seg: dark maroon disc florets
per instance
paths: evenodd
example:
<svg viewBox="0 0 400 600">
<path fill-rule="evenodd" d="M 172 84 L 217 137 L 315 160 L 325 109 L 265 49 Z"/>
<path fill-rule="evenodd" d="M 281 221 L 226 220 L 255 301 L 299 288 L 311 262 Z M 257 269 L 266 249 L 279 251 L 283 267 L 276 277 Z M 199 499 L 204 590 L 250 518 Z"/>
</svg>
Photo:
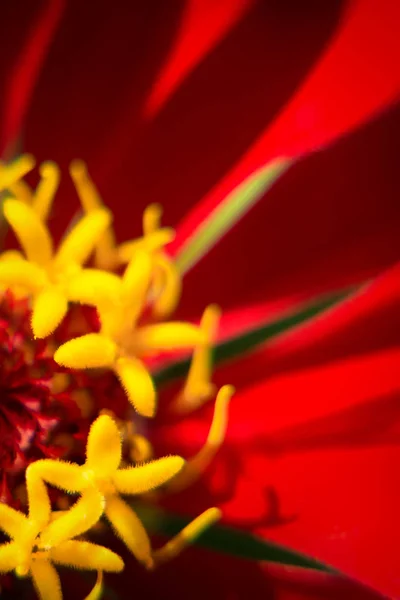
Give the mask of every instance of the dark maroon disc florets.
<svg viewBox="0 0 400 600">
<path fill-rule="evenodd" d="M 0 302 L 0 489 L 0 500 L 12 504 L 18 502 L 14 490 L 22 480 L 26 466 L 32 461 L 38 458 L 64 455 L 72 447 L 70 443 L 65 444 L 65 440 L 74 440 L 78 433 L 81 420 L 80 410 L 71 397 L 71 383 L 61 392 L 53 391 L 54 377 L 62 371 L 53 360 L 51 348 L 52 341 L 33 340 L 30 325 L 30 312 L 26 300 L 17 300 L 10 292 L 1 293 Z"/>
</svg>

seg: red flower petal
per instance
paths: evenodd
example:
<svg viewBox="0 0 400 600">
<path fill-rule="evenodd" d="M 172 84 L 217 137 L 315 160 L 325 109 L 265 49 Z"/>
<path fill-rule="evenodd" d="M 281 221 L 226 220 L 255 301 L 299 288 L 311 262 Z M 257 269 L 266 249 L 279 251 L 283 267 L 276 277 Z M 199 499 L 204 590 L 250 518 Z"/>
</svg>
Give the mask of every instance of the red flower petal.
<svg viewBox="0 0 400 600">
<path fill-rule="evenodd" d="M 200 510 L 213 501 L 222 506 L 226 520 L 254 529 L 275 540 L 312 555 L 392 596 L 400 594 L 400 586 L 394 575 L 398 565 L 396 545 L 400 531 L 397 510 L 400 499 L 400 486 L 395 476 L 400 456 L 398 446 L 400 427 L 400 365 L 399 332 L 400 266 L 376 281 L 367 291 L 262 350 L 252 374 L 250 357 L 246 364 L 238 363 L 220 374 L 224 381 L 247 383 L 247 387 L 241 387 L 232 401 L 227 439 L 206 479 L 185 493 L 169 500 L 170 505 L 181 510 Z M 155 435 L 160 446 L 189 457 L 195 453 L 205 440 L 212 407 L 208 406 L 193 417 L 175 425 L 159 427 Z M 252 375 L 263 379 L 252 385 Z M 238 372 L 241 368 L 247 373 L 243 380 Z"/>
<path fill-rule="evenodd" d="M 292 157 L 299 156 L 326 145 L 350 130 L 361 125 L 398 98 L 400 93 L 400 46 L 397 25 L 400 21 L 400 5 L 392 0 L 359 0 L 351 3 L 333 39 L 299 90 L 273 123 L 262 132 L 258 139 L 227 175 L 182 222 L 174 245 L 175 251 L 222 199 L 243 180 L 256 170 L 276 157 Z"/>
<path fill-rule="evenodd" d="M 219 369 L 218 378 L 221 382 L 227 381 L 241 387 L 255 382 L 260 379 L 287 371 L 311 368 L 315 365 L 343 359 L 367 352 L 374 352 L 386 348 L 394 347 L 399 341 L 400 314 L 398 309 L 400 298 L 400 265 L 398 265 L 340 304 L 307 323 L 294 329 L 272 343 L 265 345 L 233 365 L 227 365 Z"/>
<path fill-rule="evenodd" d="M 14 65 L 7 64 L 7 71 L 9 75 L 2 110 L 2 129 L 0 141 L 0 155 L 10 143 L 15 142 L 20 130 L 40 71 L 62 15 L 65 5 L 65 0 L 48 0 L 43 9 L 36 18 L 26 39 L 20 50 L 19 54 Z"/>
<path fill-rule="evenodd" d="M 150 117 L 160 110 L 177 88 L 188 75 L 207 54 L 212 51 L 219 42 L 242 17 L 252 4 L 253 0 L 221 0 L 217 3 L 212 0 L 186 0 L 186 6 L 182 15 L 180 27 L 169 55 L 151 91 L 145 106 L 145 114 Z"/>
<path fill-rule="evenodd" d="M 335 600 L 339 597 L 345 600 L 379 600 L 381 597 L 373 592 L 345 579 L 296 569 L 287 569 L 279 566 L 261 565 L 255 562 L 241 560 L 237 558 L 191 548 L 169 563 L 149 573 L 133 562 L 129 562 L 129 568 L 118 576 L 111 574 L 107 575 L 106 583 L 123 599 L 131 598 L 133 580 L 143 600 L 152 600 L 157 597 L 182 599 L 189 597 L 194 600 L 246 600 L 250 599 L 281 600 Z M 76 597 L 67 592 L 65 600 Z"/>
<path fill-rule="evenodd" d="M 205 303 L 211 300 L 220 304 L 224 311 L 232 307 L 251 302 L 272 301 L 301 293 L 320 293 L 374 276 L 399 258 L 398 240 L 400 236 L 400 205 L 397 201 L 400 191 L 397 175 L 398 127 L 400 112 L 395 110 L 321 153 L 315 153 L 291 168 L 239 224 L 185 278 L 182 314 L 193 316 L 200 313 Z"/>
</svg>

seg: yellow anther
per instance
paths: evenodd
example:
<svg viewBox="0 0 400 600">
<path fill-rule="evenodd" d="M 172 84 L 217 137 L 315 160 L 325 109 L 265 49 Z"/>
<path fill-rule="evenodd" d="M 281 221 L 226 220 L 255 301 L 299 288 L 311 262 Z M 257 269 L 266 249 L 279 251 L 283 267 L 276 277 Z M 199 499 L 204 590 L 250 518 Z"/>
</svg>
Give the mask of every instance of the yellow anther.
<svg viewBox="0 0 400 600">
<path fill-rule="evenodd" d="M 70 174 L 73 181 L 83 208 L 87 214 L 100 208 L 104 208 L 104 204 L 97 189 L 89 175 L 86 164 L 81 160 L 73 160 L 70 166 Z M 118 264 L 116 249 L 115 238 L 112 228 L 109 226 L 106 230 L 96 246 L 95 253 L 95 263 L 99 268 L 110 269 L 114 268 Z"/>
<path fill-rule="evenodd" d="M 2 166 L 0 170 L 0 191 L 7 189 L 17 181 L 23 178 L 28 172 L 32 170 L 35 164 L 34 156 L 27 154 L 25 154 L 20 156 L 10 163 Z"/>
<path fill-rule="evenodd" d="M 174 558 L 190 545 L 207 529 L 219 521 L 222 515 L 221 511 L 215 507 L 207 510 L 196 518 L 174 537 L 170 540 L 161 548 L 153 552 L 153 558 L 155 566 L 166 562 Z"/>
<path fill-rule="evenodd" d="M 157 204 L 150 204 L 145 210 L 143 216 L 143 230 L 144 236 L 148 236 L 160 228 L 161 217 L 162 215 L 162 209 L 161 205 Z"/>
<path fill-rule="evenodd" d="M 195 347 L 187 379 L 184 388 L 177 398 L 174 404 L 174 411 L 181 413 L 185 413 L 190 412 L 198 408 L 215 394 L 215 386 L 212 382 L 212 362 L 213 344 L 216 337 L 220 315 L 220 310 L 218 306 L 214 305 L 210 305 L 204 312 L 200 323 L 200 327 L 206 340 Z"/>
<path fill-rule="evenodd" d="M 32 206 L 35 211 L 43 221 L 46 221 L 50 213 L 55 194 L 58 188 L 60 177 L 60 171 L 58 165 L 50 161 L 48 161 L 41 164 L 39 171 L 41 176 L 41 180 L 37 187 L 33 197 Z"/>
<path fill-rule="evenodd" d="M 224 440 L 227 428 L 229 403 L 235 391 L 233 386 L 225 385 L 219 391 L 216 398 L 213 419 L 206 442 L 197 454 L 186 462 L 184 467 L 168 485 L 168 491 L 174 493 L 183 490 L 199 479 L 208 467 L 222 444 Z"/>
</svg>

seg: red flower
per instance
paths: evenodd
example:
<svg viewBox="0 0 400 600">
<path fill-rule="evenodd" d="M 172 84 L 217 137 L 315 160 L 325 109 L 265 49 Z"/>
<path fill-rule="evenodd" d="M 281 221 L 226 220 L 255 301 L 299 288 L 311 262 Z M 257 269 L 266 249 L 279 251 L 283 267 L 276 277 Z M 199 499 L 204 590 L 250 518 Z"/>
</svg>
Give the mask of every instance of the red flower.
<svg viewBox="0 0 400 600">
<path fill-rule="evenodd" d="M 348 5 L 303 3 L 301 9 L 291 3 L 227 2 L 216 10 L 210 2 L 188 2 L 185 8 L 147 5 L 111 12 L 107 2 L 96 5 L 96 16 L 87 4 L 69 2 L 31 97 L 23 130 L 24 147 L 40 160 L 51 156 L 65 168 L 75 154 L 87 159 L 92 176 L 115 213 L 116 229 L 121 241 L 138 233 L 139 215 L 148 202 L 158 200 L 166 207 L 166 221 L 175 223 L 190 209 L 179 229 L 174 252 L 178 252 L 237 184 L 276 157 L 293 160 L 320 149 L 325 151 L 300 159 L 246 218 L 187 276 L 181 312 L 194 318 L 210 299 L 233 311 L 244 304 L 259 303 L 246 311 L 247 327 L 256 327 L 314 294 L 378 278 L 365 289 L 321 317 L 266 346 L 217 375 L 241 388 L 232 407 L 227 443 L 209 477 L 190 493 L 189 513 L 220 495 L 226 518 L 326 561 L 388 595 L 399 594 L 396 556 L 398 487 L 396 476 L 399 377 L 398 370 L 398 269 L 389 270 L 399 258 L 398 241 L 400 230 L 396 153 L 398 110 L 394 104 L 400 89 L 398 25 L 400 8 L 396 1 L 362 0 Z M 188 422 L 176 424 L 171 445 L 171 425 L 162 421 L 153 434 L 159 450 L 191 454 L 203 441 L 209 421 L 209 406 Z M 28 103 L 21 100 L 19 113 L 10 118 L 13 99 L 5 108 L 4 146 L 10 148 Z M 45 10 L 36 48 L 46 46 L 57 19 L 54 8 L 50 18 Z M 63 200 L 69 215 L 75 206 L 67 194 L 57 203 L 53 226 L 59 234 L 64 226 Z M 30 65 L 30 53 L 25 61 L 10 60 L 9 67 Z M 169 55 L 157 80 L 153 78 L 168 49 Z M 29 73 L 37 72 L 37 59 L 30 66 Z M 185 495 L 174 504 L 185 507 Z"/>
</svg>

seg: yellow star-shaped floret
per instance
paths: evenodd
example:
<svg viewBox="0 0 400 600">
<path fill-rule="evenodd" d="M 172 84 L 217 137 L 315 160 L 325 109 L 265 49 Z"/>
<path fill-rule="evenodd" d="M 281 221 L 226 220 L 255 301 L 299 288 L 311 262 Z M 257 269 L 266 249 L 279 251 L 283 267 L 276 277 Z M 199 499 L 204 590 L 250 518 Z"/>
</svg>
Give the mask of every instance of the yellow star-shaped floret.
<svg viewBox="0 0 400 600">
<path fill-rule="evenodd" d="M 32 327 L 35 337 L 42 338 L 52 333 L 62 320 L 67 311 L 70 298 L 69 285 L 80 272 L 83 265 L 89 257 L 102 234 L 112 220 L 109 211 L 100 209 L 82 218 L 65 237 L 55 253 L 52 240 L 48 229 L 39 215 L 32 207 L 19 200 L 9 199 L 4 202 L 4 215 L 17 236 L 27 257 L 16 260 L 4 260 L 0 262 L 0 282 L 11 287 L 23 288 L 29 292 L 33 299 Z"/>
<path fill-rule="evenodd" d="M 150 373 L 141 359 L 158 352 L 191 349 L 206 341 L 206 334 L 201 328 L 186 322 L 170 322 L 140 326 L 137 321 L 147 306 L 152 278 L 152 259 L 148 252 L 138 250 L 128 265 L 122 279 L 112 274 L 88 269 L 73 281 L 69 288 L 70 298 L 96 306 L 99 312 L 101 327 L 100 333 L 85 335 L 67 342 L 58 349 L 54 355 L 55 361 L 66 367 L 75 369 L 90 368 L 111 368 L 120 380 L 132 404 L 141 415 L 149 417 L 154 415 L 156 404 L 156 393 Z"/>
<path fill-rule="evenodd" d="M 26 478 L 29 504 L 29 512 L 27 516 L 5 504 L 0 503 L 0 528 L 10 537 L 11 541 L 0 546 L 0 573 L 15 571 L 20 577 L 31 576 L 36 589 L 41 600 L 62 600 L 60 581 L 54 564 L 70 566 L 75 568 L 119 572 L 125 567 L 122 559 L 110 550 L 101 546 L 83 541 L 72 540 L 77 521 L 74 507 L 59 518 L 52 521 L 50 502 L 44 483 L 28 469 Z M 101 590 L 101 582 L 98 581 L 90 597 L 98 597 Z M 49 544 L 49 528 L 53 539 L 59 538 L 59 543 Z M 84 522 L 80 523 L 80 532 L 87 530 Z M 79 511 L 81 520 L 84 514 L 80 506 Z M 88 499 L 83 503 L 88 507 Z"/>
<path fill-rule="evenodd" d="M 96 250 L 96 265 L 101 268 L 108 269 L 113 269 L 121 264 L 125 264 L 129 262 L 138 250 L 143 250 L 149 253 L 152 259 L 152 274 L 151 295 L 153 299 L 151 310 L 155 316 L 164 318 L 173 312 L 177 305 L 181 294 L 181 276 L 174 262 L 164 250 L 166 245 L 174 239 L 175 233 L 172 228 L 161 227 L 162 208 L 157 204 L 151 204 L 145 211 L 143 217 L 143 237 L 117 245 L 114 232 L 110 226 L 98 244 Z M 86 214 L 105 206 L 97 189 L 90 177 L 84 162 L 77 160 L 72 162 L 70 172 L 83 208 Z"/>
<path fill-rule="evenodd" d="M 152 553 L 149 538 L 141 522 L 129 505 L 121 498 L 120 494 L 136 495 L 145 493 L 164 484 L 174 477 L 184 466 L 184 460 L 177 456 L 171 456 L 133 467 L 119 468 L 121 461 L 121 437 L 117 425 L 109 415 L 100 415 L 91 427 L 87 443 L 85 464 L 80 466 L 59 460 L 46 459 L 35 461 L 29 468 L 30 474 L 33 478 L 42 480 L 61 489 L 82 494 L 82 501 L 86 506 L 90 505 L 91 514 L 98 513 L 100 517 L 103 511 L 116 532 L 139 561 L 149 567 L 152 567 Z M 43 541 L 49 543 L 59 539 L 60 531 L 57 520 L 47 528 Z M 79 527 L 79 519 L 76 518 L 74 527 Z M 85 500 L 90 494 L 90 502 Z M 68 527 L 71 531 L 71 526 L 68 521 Z"/>
</svg>

